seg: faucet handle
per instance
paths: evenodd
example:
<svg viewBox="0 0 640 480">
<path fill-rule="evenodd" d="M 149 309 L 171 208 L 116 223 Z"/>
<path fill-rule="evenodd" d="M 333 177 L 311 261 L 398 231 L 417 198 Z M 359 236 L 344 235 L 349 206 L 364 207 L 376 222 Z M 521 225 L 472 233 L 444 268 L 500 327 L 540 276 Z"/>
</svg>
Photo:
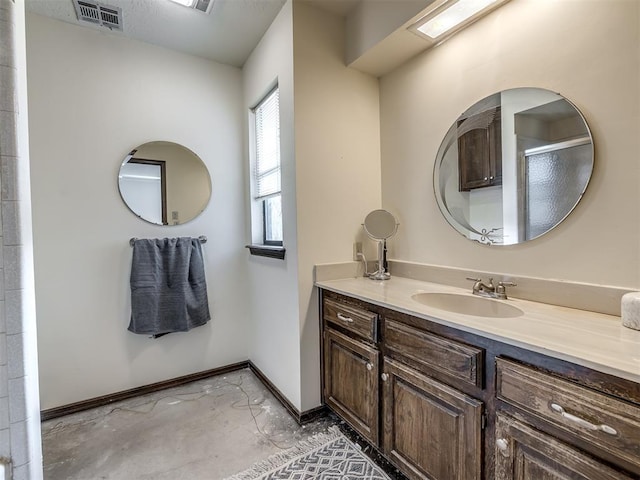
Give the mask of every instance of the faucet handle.
<svg viewBox="0 0 640 480">
<path fill-rule="evenodd" d="M 482 279 L 480 278 L 466 277 L 467 280 L 475 282 L 474 283 L 472 289 L 472 293 L 477 295 L 480 290 L 482 283 Z"/>
<path fill-rule="evenodd" d="M 507 298 L 506 292 L 506 288 L 504 287 L 511 286 L 517 286 L 517 284 L 513 282 L 506 282 L 500 281 L 499 283 L 498 281 L 498 285 L 496 288 L 496 293 L 499 299 L 500 298 L 506 300 Z"/>
</svg>

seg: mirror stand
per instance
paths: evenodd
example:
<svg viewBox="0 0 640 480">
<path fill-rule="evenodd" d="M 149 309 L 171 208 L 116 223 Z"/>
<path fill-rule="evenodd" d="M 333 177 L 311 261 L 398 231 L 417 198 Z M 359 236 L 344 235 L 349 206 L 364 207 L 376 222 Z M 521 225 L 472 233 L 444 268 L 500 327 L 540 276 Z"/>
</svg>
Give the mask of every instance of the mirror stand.
<svg viewBox="0 0 640 480">
<path fill-rule="evenodd" d="M 378 240 L 378 270 L 370 275 L 369 278 L 372 280 L 387 280 L 391 277 L 390 273 L 386 271 L 385 258 L 385 244 L 386 240 Z"/>
<path fill-rule="evenodd" d="M 396 233 L 398 227 L 398 223 L 395 217 L 389 211 L 378 209 L 369 213 L 365 219 L 363 227 L 368 236 L 372 239 L 378 242 L 378 269 L 375 273 L 367 274 L 365 263 L 365 276 L 373 280 L 387 280 L 391 277 L 390 273 L 386 271 L 387 266 L 386 257 L 386 240 L 391 237 Z"/>
</svg>

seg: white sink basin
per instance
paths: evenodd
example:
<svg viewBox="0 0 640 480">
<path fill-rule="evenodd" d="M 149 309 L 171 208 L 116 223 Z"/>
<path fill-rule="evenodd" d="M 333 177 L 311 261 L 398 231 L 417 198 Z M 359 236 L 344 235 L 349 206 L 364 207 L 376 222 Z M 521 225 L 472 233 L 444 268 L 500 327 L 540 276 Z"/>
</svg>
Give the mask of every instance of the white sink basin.
<svg viewBox="0 0 640 480">
<path fill-rule="evenodd" d="M 519 308 L 500 301 L 489 298 L 451 293 L 426 292 L 412 295 L 412 299 L 424 305 L 446 311 L 456 313 L 479 317 L 498 318 L 513 318 L 521 316 L 525 313 Z"/>
</svg>

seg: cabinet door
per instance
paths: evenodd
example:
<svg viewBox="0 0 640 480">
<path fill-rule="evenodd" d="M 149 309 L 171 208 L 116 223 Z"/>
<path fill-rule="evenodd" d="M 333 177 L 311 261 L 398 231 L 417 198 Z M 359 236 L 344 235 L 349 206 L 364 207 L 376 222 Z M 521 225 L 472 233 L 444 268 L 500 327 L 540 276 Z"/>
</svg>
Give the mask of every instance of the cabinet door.
<svg viewBox="0 0 640 480">
<path fill-rule="evenodd" d="M 324 392 L 325 402 L 362 435 L 374 444 L 378 444 L 379 418 L 378 362 L 379 356 L 378 351 L 369 345 L 359 342 L 331 329 L 326 329 L 324 336 Z"/>
<path fill-rule="evenodd" d="M 497 107 L 474 115 L 458 122 L 458 151 L 459 173 L 459 191 L 465 191 L 490 186 L 501 185 L 502 181 L 501 132 L 501 109 Z"/>
<path fill-rule="evenodd" d="M 540 432 L 506 415 L 498 413 L 496 429 L 496 480 L 631 480 L 629 477 L 605 465 L 546 434 Z"/>
<path fill-rule="evenodd" d="M 482 403 L 456 390 L 385 357 L 382 376 L 383 416 L 383 443 L 385 454 L 412 479 L 446 480 L 475 480 L 481 478 L 482 435 Z"/>
</svg>

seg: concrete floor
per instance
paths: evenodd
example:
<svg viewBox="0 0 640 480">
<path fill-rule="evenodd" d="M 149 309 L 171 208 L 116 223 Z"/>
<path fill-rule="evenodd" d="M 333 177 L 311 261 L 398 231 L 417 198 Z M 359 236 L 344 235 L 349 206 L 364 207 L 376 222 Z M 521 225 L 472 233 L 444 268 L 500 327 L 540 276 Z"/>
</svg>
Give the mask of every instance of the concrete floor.
<svg viewBox="0 0 640 480">
<path fill-rule="evenodd" d="M 45 480 L 166 480 L 170 479 L 209 480 L 221 479 L 246 469 L 257 462 L 291 447 L 300 441 L 326 430 L 337 421 L 335 416 L 326 417 L 301 427 L 252 373 L 247 369 L 191 383 L 187 385 L 131 399 L 90 410 L 43 422 L 42 427 Z"/>
</svg>

